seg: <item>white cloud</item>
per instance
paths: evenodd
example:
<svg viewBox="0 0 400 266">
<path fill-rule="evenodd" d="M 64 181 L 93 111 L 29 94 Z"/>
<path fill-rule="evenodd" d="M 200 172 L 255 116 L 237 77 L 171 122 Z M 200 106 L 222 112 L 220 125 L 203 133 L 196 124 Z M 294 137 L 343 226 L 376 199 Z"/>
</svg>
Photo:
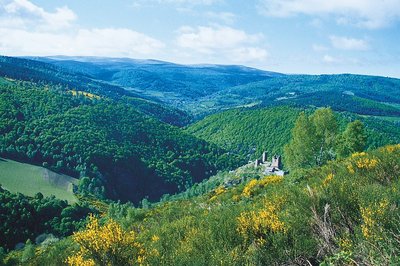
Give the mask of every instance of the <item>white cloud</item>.
<svg viewBox="0 0 400 266">
<path fill-rule="evenodd" d="M 323 0 L 259 0 L 259 4 L 260 12 L 268 16 L 283 17 L 287 17 L 302 14 L 314 16 L 318 16 L 331 15 L 336 17 L 338 23 L 345 24 L 353 24 L 362 27 L 374 29 L 387 26 L 394 21 L 400 19 L 400 0 L 386 0 L 382 1 L 372 0 L 337 0 L 333 1 Z"/>
<path fill-rule="evenodd" d="M 212 19 L 220 20 L 227 24 L 233 24 L 236 18 L 236 15 L 232 13 L 228 12 L 208 12 L 205 14 L 207 18 Z"/>
<path fill-rule="evenodd" d="M 58 30 L 64 28 L 69 27 L 73 21 L 75 21 L 77 17 L 75 13 L 66 6 L 57 8 L 55 12 L 47 12 L 42 8 L 26 0 L 15 0 L 13 1 L 2 1 L 3 5 L 0 8 L 0 14 L 3 21 L 10 20 L 16 22 L 15 20 L 18 19 L 19 26 L 23 26 L 25 28 L 33 27 L 38 29 L 49 30 Z M 2 24 L 3 28 L 6 25 Z"/>
<path fill-rule="evenodd" d="M 0 29 L 0 35 L 8 37 L 0 39 L 0 50 L 2 54 L 13 55 L 71 55 L 114 56 L 139 57 L 147 55 L 151 55 L 158 52 L 158 50 L 164 47 L 164 43 L 140 33 L 128 29 L 114 28 L 105 28 L 101 29 L 81 29 L 72 33 L 32 32 L 24 30 L 18 30 Z"/>
<path fill-rule="evenodd" d="M 323 56 L 322 61 L 327 64 L 334 65 L 347 65 L 345 66 L 354 65 L 360 65 L 360 61 L 358 59 L 350 57 L 336 56 L 334 56 L 327 54 Z"/>
<path fill-rule="evenodd" d="M 8 36 L 0 39 L 0 54 L 15 55 L 77 55 L 116 56 L 139 57 L 147 55 L 153 55 L 165 46 L 163 43 L 142 33 L 130 29 L 122 28 L 103 28 L 85 29 L 73 24 L 77 17 L 74 12 L 67 7 L 58 8 L 53 12 L 49 12 L 38 6 L 37 6 L 26 0 L 22 0 L 4 1 L 0 0 L 3 5 L 0 9 L 0 36 Z"/>
<path fill-rule="evenodd" d="M 210 56 L 222 56 L 234 62 L 241 62 L 262 61 L 266 59 L 268 54 L 266 50 L 260 46 L 263 36 L 262 34 L 249 34 L 244 31 L 224 26 L 206 27 L 202 26 L 195 28 L 186 26 L 180 28 L 178 32 L 177 42 L 178 46 L 188 50 L 194 51 L 198 53 Z"/>
<path fill-rule="evenodd" d="M 346 37 L 340 36 L 331 36 L 328 38 L 330 38 L 332 46 L 338 49 L 347 50 L 367 50 L 370 48 L 366 40 Z"/>
<path fill-rule="evenodd" d="M 342 60 L 338 58 L 334 57 L 330 55 L 324 55 L 324 57 L 322 59 L 323 62 L 328 63 L 338 63 L 342 62 Z"/>
<path fill-rule="evenodd" d="M 220 0 L 145 0 L 148 1 L 152 1 L 160 3 L 173 4 L 182 4 L 199 5 L 211 5 L 215 3 L 220 2 Z"/>
<path fill-rule="evenodd" d="M 244 31 L 225 26 L 209 27 L 204 27 L 202 26 L 195 28 L 185 26 L 179 30 L 180 34 L 177 39 L 178 45 L 185 48 L 189 48 L 203 53 L 212 53 L 216 49 L 224 49 L 235 48 L 240 45 L 259 42 L 263 36 L 262 34 L 248 34 Z"/>
<path fill-rule="evenodd" d="M 257 47 L 239 47 L 241 48 L 233 49 L 229 54 L 233 62 L 237 62 L 241 63 L 245 62 L 262 61 L 266 60 L 268 56 L 268 52 L 265 49 Z"/>
</svg>

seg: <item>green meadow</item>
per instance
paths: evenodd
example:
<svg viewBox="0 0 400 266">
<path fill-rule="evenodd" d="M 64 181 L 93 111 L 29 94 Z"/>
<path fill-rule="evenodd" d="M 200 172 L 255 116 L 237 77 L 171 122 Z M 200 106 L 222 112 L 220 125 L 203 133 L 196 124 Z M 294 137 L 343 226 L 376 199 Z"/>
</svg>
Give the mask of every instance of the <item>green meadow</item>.
<svg viewBox="0 0 400 266">
<path fill-rule="evenodd" d="M 53 195 L 57 198 L 68 201 L 70 203 L 76 202 L 77 200 L 73 193 L 72 188 L 73 184 L 76 184 L 78 180 L 68 176 L 58 174 L 42 167 L 0 158 L 0 183 L 3 188 L 15 193 L 19 192 L 28 196 L 33 196 L 40 191 L 45 196 L 49 196 Z"/>
</svg>

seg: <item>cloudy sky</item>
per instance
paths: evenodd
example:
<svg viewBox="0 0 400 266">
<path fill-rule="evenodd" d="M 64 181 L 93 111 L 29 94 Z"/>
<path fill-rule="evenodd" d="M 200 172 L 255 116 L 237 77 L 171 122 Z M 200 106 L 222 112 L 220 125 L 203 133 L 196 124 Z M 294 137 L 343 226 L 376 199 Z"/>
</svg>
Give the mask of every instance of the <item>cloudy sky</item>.
<svg viewBox="0 0 400 266">
<path fill-rule="evenodd" d="M 400 77 L 400 0 L 186 0 L 57 0 L 0 0 L 0 55 L 75 55 L 140 58 L 144 59 L 149 58 L 188 64 L 210 63 L 227 64 L 240 64 L 283 73 L 354 73 Z"/>
</svg>

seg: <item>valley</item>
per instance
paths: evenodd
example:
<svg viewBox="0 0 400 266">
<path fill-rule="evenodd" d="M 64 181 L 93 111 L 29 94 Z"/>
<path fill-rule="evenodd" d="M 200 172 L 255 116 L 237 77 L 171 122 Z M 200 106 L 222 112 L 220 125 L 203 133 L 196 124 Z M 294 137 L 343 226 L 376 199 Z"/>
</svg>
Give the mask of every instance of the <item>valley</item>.
<svg viewBox="0 0 400 266">
<path fill-rule="evenodd" d="M 208 265 L 257 265 L 343 262 L 373 260 L 385 263 L 391 260 L 390 254 L 399 254 L 400 250 L 390 244 L 396 242 L 398 218 L 388 214 L 398 212 L 400 120 L 400 80 L 391 78 L 345 74 L 341 75 L 288 75 L 240 66 L 206 65 L 181 65 L 155 60 L 85 57 L 0 57 L 0 157 L 0 209 L 4 214 L 0 258 L 5 264 L 56 265 L 97 265 L 103 263 L 113 265 Z M 267 175 L 263 167 L 254 167 L 254 160 L 261 158 L 263 151 L 281 156 L 283 176 Z M 371 254 L 366 251 L 372 242 L 380 246 Z M 328 239 L 324 238 L 324 229 L 332 232 Z M 382 260 L 377 259 L 378 254 L 384 254 Z M 105 242 L 99 243 L 99 235 Z"/>
</svg>

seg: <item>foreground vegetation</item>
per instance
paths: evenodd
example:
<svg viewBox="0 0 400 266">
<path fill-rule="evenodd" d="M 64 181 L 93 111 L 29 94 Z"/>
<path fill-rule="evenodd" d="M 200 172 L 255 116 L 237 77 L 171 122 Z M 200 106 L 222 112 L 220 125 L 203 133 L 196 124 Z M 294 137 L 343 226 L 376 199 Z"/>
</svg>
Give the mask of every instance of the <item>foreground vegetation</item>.
<svg viewBox="0 0 400 266">
<path fill-rule="evenodd" d="M 249 176 L 248 181 L 232 186 L 221 186 L 204 195 L 161 203 L 145 208 L 135 208 L 129 204 L 111 204 L 106 217 L 91 216 L 85 229 L 66 239 L 45 247 L 37 246 L 33 257 L 28 261 L 32 265 L 121 265 L 212 265 L 279 265 L 284 264 L 361 265 L 394 265 L 400 263 L 400 210 L 397 202 L 400 197 L 400 145 L 391 145 L 370 152 L 355 153 L 347 158 L 329 162 L 326 166 L 312 168 L 285 177 L 254 175 L 253 167 L 231 173 L 231 179 Z M 10 252 L 4 261 L 19 261 L 26 250 Z"/>
</svg>

